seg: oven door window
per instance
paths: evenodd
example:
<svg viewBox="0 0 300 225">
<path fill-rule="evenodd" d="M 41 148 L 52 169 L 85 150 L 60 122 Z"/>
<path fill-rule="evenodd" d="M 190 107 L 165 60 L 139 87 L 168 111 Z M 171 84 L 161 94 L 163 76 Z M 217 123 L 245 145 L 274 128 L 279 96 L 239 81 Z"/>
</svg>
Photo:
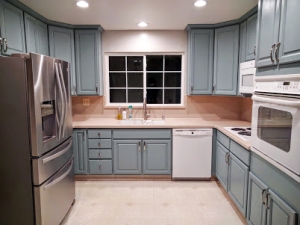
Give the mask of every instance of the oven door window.
<svg viewBox="0 0 300 225">
<path fill-rule="evenodd" d="M 258 119 L 257 134 L 260 139 L 274 146 L 283 151 L 288 152 L 290 151 L 291 140 L 292 126 L 292 122 L 293 118 L 290 112 L 269 108 L 260 106 L 258 110 Z"/>
</svg>

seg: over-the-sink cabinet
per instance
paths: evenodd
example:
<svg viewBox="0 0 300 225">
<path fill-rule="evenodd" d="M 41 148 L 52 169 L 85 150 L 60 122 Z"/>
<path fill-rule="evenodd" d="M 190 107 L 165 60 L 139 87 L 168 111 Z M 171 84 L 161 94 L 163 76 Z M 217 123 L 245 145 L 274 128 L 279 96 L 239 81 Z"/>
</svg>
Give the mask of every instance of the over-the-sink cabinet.
<svg viewBox="0 0 300 225">
<path fill-rule="evenodd" d="M 2 55 L 10 55 L 14 53 L 26 53 L 25 40 L 24 24 L 23 15 L 23 11 L 8 3 L 2 0 L 0 2 L 0 28 L 1 32 L 0 39 L 0 51 Z"/>
<path fill-rule="evenodd" d="M 88 156 L 87 141 L 87 137 L 86 130 L 84 129 L 75 129 L 73 133 L 73 141 L 74 161 L 74 169 L 75 174 L 87 174 L 88 172 Z"/>
<path fill-rule="evenodd" d="M 215 32 L 214 60 L 214 72 L 213 93 L 217 95 L 237 95 L 238 66 L 239 44 L 239 25 L 235 25 L 216 29 Z"/>
<path fill-rule="evenodd" d="M 299 9 L 300 7 L 300 1 L 296 0 L 260 0 L 259 4 L 258 21 L 257 49 L 256 60 L 256 67 L 262 67 L 274 65 L 290 63 L 300 61 L 300 48 L 299 35 L 300 33 L 298 24 L 300 19 Z"/>
</svg>

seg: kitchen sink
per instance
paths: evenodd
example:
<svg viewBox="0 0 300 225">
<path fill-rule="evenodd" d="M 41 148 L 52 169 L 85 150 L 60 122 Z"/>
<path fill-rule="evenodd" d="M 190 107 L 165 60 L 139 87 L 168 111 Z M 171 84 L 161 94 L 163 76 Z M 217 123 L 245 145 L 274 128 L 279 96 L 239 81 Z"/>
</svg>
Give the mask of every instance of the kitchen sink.
<svg viewBox="0 0 300 225">
<path fill-rule="evenodd" d="M 135 119 L 130 119 L 128 120 L 122 120 L 117 124 L 126 125 L 161 125 L 165 124 L 165 120 L 151 120 Z"/>
</svg>

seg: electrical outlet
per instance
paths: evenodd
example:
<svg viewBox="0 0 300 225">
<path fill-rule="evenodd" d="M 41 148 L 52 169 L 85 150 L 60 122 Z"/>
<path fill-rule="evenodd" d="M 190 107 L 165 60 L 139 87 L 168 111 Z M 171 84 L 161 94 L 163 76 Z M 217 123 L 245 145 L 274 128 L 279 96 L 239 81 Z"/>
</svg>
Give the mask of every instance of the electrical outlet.
<svg viewBox="0 0 300 225">
<path fill-rule="evenodd" d="M 88 98 L 83 98 L 83 106 L 89 106 L 90 104 L 90 99 Z"/>
</svg>

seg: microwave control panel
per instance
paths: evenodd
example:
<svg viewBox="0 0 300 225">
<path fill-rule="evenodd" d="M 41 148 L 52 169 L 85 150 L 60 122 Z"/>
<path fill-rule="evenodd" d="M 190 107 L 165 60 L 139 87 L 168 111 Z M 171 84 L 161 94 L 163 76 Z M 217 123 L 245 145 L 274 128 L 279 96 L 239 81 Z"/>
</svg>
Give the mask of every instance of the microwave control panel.
<svg viewBox="0 0 300 225">
<path fill-rule="evenodd" d="M 276 93 L 295 94 L 299 95 L 300 93 L 300 81 L 282 81 L 278 82 L 257 82 L 255 86 L 255 91 L 265 92 Z"/>
</svg>

